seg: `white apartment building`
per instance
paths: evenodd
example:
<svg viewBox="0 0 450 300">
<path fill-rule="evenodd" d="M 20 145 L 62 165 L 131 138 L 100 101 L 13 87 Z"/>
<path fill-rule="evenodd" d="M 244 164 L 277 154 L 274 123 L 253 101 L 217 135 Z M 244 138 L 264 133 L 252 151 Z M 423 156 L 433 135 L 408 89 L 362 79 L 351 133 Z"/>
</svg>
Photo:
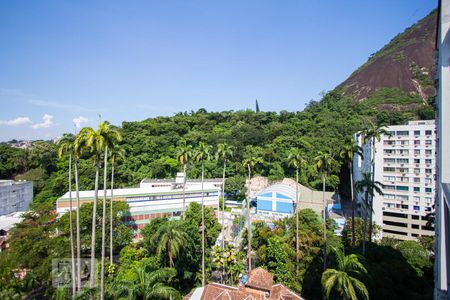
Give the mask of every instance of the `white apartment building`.
<svg viewBox="0 0 450 300">
<path fill-rule="evenodd" d="M 375 193 L 373 205 L 373 221 L 382 228 L 382 236 L 388 236 L 403 240 L 409 240 L 426 235 L 434 235 L 434 230 L 427 227 L 427 215 L 432 212 L 436 191 L 436 127 L 434 119 L 425 121 L 411 121 L 404 125 L 389 126 L 384 129 L 391 135 L 382 135 L 380 141 L 375 141 L 375 180 L 383 184 L 383 195 Z M 372 142 L 362 145 L 363 137 L 357 134 L 358 143 L 363 147 L 363 159 L 355 155 L 353 172 L 355 182 L 361 179 L 363 173 L 372 172 Z M 363 193 L 356 193 L 358 203 L 362 203 L 364 195 Z"/>
<path fill-rule="evenodd" d="M 28 210 L 31 202 L 33 198 L 33 183 L 29 181 L 0 180 L 0 216 L 10 214 L 16 212 L 23 212 Z"/>
</svg>

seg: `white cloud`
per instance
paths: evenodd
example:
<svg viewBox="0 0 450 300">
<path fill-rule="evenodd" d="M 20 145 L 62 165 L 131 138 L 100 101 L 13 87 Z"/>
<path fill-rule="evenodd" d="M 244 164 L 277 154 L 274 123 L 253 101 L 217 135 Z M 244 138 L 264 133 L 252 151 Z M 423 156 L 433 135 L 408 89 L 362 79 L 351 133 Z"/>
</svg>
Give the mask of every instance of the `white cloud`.
<svg viewBox="0 0 450 300">
<path fill-rule="evenodd" d="M 34 129 L 48 128 L 52 126 L 53 124 L 53 116 L 48 114 L 45 114 L 42 119 L 43 119 L 43 121 L 42 123 L 38 123 L 31 126 Z"/>
<path fill-rule="evenodd" d="M 0 120 L 0 125 L 13 126 L 17 126 L 27 124 L 29 124 L 33 122 L 27 117 L 17 117 L 16 119 L 10 120 Z"/>
<path fill-rule="evenodd" d="M 82 116 L 80 116 L 78 117 L 73 119 L 73 123 L 74 122 L 77 129 L 80 129 L 83 123 L 88 123 L 89 121 L 88 119 Z"/>
</svg>

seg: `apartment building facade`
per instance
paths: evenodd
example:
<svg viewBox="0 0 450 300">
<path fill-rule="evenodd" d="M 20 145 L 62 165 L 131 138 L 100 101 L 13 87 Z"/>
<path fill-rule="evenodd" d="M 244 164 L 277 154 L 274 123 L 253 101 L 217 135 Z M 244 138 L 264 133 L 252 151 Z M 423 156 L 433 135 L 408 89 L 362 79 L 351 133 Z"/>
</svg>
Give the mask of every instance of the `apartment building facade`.
<svg viewBox="0 0 450 300">
<path fill-rule="evenodd" d="M 427 225 L 429 215 L 432 211 L 436 192 L 436 127 L 434 119 L 425 121 L 411 121 L 404 125 L 397 125 L 384 128 L 391 135 L 382 135 L 380 141 L 375 141 L 375 180 L 383 184 L 383 195 L 375 193 L 373 201 L 373 221 L 382 228 L 381 236 L 388 236 L 403 240 L 412 240 L 422 236 L 434 235 L 434 230 Z M 355 182 L 361 180 L 363 173 L 372 172 L 372 141 L 362 145 L 363 135 L 356 134 L 357 141 L 363 148 L 363 158 L 355 155 L 353 172 Z M 358 202 L 363 203 L 364 193 L 357 193 Z"/>
</svg>

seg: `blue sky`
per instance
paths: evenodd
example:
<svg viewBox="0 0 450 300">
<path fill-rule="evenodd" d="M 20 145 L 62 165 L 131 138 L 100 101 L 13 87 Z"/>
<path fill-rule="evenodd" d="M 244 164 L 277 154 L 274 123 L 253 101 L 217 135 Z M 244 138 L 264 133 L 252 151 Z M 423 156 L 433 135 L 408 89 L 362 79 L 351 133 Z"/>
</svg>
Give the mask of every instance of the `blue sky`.
<svg viewBox="0 0 450 300">
<path fill-rule="evenodd" d="M 263 111 L 302 110 L 310 99 L 319 99 L 322 91 L 330 90 L 344 80 L 373 53 L 384 45 L 397 34 L 426 15 L 437 6 L 437 0 L 378 0 L 264 1 L 194 1 L 190 0 L 170 1 L 33 1 L 3 0 L 0 4 L 0 140 L 54 138 L 62 133 L 75 131 L 74 118 L 80 126 L 97 126 L 100 113 L 102 118 L 120 126 L 122 121 L 140 120 L 159 115 L 172 115 L 177 112 L 196 110 L 203 107 L 210 111 L 252 109 L 256 98 Z"/>
</svg>

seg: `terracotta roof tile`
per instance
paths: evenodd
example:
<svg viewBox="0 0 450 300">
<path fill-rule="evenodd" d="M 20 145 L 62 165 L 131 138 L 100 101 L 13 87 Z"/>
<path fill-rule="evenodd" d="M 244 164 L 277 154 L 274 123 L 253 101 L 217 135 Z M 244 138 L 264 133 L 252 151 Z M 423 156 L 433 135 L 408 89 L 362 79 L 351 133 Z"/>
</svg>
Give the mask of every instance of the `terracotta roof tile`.
<svg viewBox="0 0 450 300">
<path fill-rule="evenodd" d="M 250 287 L 266 291 L 270 291 L 272 287 L 273 283 L 273 274 L 266 270 L 260 267 L 259 268 L 253 269 L 250 273 L 248 280 L 245 285 L 248 287 Z"/>
</svg>

